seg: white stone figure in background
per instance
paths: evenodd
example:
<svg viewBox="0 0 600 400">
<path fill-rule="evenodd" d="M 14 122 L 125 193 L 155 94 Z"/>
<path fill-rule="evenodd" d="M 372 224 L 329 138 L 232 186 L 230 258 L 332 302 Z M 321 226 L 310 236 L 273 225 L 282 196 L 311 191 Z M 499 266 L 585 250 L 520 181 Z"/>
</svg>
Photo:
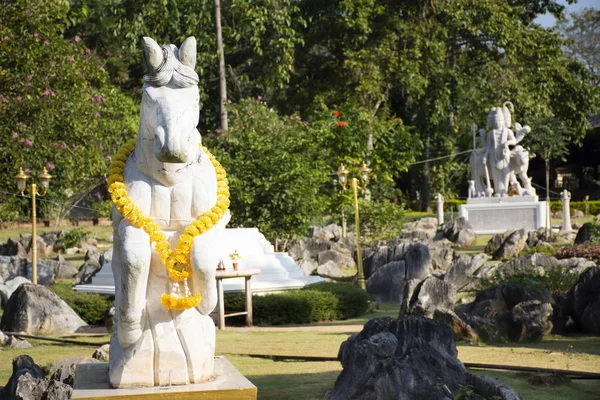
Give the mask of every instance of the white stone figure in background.
<svg viewBox="0 0 600 400">
<path fill-rule="evenodd" d="M 165 266 L 160 260 L 145 231 L 135 227 L 115 209 L 113 213 L 114 249 L 112 264 L 115 286 L 116 326 L 111 338 L 109 375 L 112 387 L 158 386 L 197 383 L 211 379 L 214 371 L 215 325 L 209 314 L 215 307 L 217 300 L 215 272 L 219 260 L 216 251 L 219 232 L 224 230 L 229 218 L 228 211 L 212 228 L 193 239 L 190 255 L 190 289 L 192 294 L 201 293 L 202 299 L 200 305 L 180 311 L 165 308 L 161 302 L 161 295 L 172 291 Z M 199 118 L 199 101 L 198 76 L 194 71 L 196 60 L 196 39 L 191 37 L 184 41 L 179 49 L 175 45 L 160 46 L 151 38 L 144 38 L 144 51 L 147 74 L 144 79 L 140 124 L 136 146 L 126 163 L 123 175 L 128 194 L 134 204 L 147 216 L 151 217 L 174 248 L 180 235 L 192 221 L 215 205 L 217 197 L 217 176 L 213 165 L 200 146 L 201 138 L 196 128 Z"/>
<path fill-rule="evenodd" d="M 509 192 L 509 184 L 513 186 L 519 196 L 535 196 L 535 190 L 531 184 L 531 179 L 527 175 L 529 160 L 529 154 L 523 147 L 518 144 L 530 130 L 529 126 L 522 126 L 518 123 L 513 124 L 517 135 L 510 129 L 512 124 L 511 111 L 515 112 L 511 102 L 505 102 L 503 107 L 493 107 L 487 117 L 487 124 L 490 129 L 487 133 L 484 129 L 479 130 L 482 141 L 482 147 L 474 150 L 471 156 L 471 173 L 472 179 L 475 183 L 475 192 L 478 197 L 488 196 L 507 196 Z M 477 127 L 472 126 L 473 135 Z"/>
</svg>

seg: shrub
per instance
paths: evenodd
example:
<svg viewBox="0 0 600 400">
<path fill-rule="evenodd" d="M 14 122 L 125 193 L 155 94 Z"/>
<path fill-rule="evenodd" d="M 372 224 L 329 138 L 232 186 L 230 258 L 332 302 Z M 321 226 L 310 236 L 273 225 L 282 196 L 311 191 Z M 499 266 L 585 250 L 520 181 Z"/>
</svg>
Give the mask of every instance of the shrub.
<svg viewBox="0 0 600 400">
<path fill-rule="evenodd" d="M 531 254 L 539 253 L 543 254 L 547 256 L 552 256 L 552 257 L 556 255 L 556 249 L 551 245 L 538 245 L 531 248 L 524 250 L 519 253 L 519 256 L 523 256 Z"/>
<path fill-rule="evenodd" d="M 253 322 L 258 325 L 270 325 L 299 324 L 338 319 L 340 301 L 336 295 L 330 292 L 315 290 L 297 290 L 281 293 L 253 296 Z M 225 308 L 229 311 L 245 311 L 245 295 L 241 293 L 226 293 L 224 297 Z M 227 320 L 234 324 L 240 324 L 244 321 L 243 317 L 233 317 Z"/>
<path fill-rule="evenodd" d="M 600 264 L 600 244 L 583 243 L 575 245 L 565 246 L 558 249 L 556 253 L 556 258 L 561 259 L 576 257 L 582 257 L 593 261 Z"/>
<path fill-rule="evenodd" d="M 403 207 L 392 202 L 388 201 L 381 202 L 367 201 L 363 199 L 359 199 L 359 208 L 361 235 L 366 241 L 373 242 L 380 240 L 388 240 L 398 237 L 404 226 L 404 211 Z M 354 208 L 353 203 L 345 205 L 345 210 L 347 216 L 354 216 Z"/>
<path fill-rule="evenodd" d="M 91 325 L 104 324 L 104 317 L 106 310 L 112 306 L 112 301 L 107 297 L 98 294 L 81 292 L 74 291 L 69 283 L 58 283 L 49 288 L 63 300 L 87 323 Z"/>
<path fill-rule="evenodd" d="M 482 290 L 503 283 L 521 284 L 531 293 L 535 295 L 542 295 L 546 290 L 554 296 L 561 295 L 569 291 L 579 278 L 578 274 L 572 273 L 565 267 L 558 266 L 544 271 L 544 275 L 538 275 L 531 273 L 519 273 L 507 275 L 496 272 L 492 278 L 484 279 L 480 279 L 480 289 Z"/>
<path fill-rule="evenodd" d="M 60 239 L 61 244 L 64 249 L 75 247 L 81 246 L 81 240 L 91 234 L 91 231 L 86 231 L 81 228 L 76 228 L 64 233 Z"/>
<path fill-rule="evenodd" d="M 369 297 L 367 293 L 359 288 L 350 283 L 342 283 L 323 282 L 307 286 L 306 290 L 310 290 L 333 293 L 338 299 L 337 319 L 347 319 L 356 317 L 366 312 L 369 306 Z"/>
</svg>

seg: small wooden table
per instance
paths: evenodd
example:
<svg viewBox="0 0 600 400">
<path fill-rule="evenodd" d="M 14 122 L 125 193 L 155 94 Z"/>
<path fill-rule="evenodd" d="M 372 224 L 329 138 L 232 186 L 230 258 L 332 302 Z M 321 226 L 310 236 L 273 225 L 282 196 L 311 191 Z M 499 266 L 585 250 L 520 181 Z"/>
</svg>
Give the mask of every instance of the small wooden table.
<svg viewBox="0 0 600 400">
<path fill-rule="evenodd" d="M 246 326 L 252 326 L 252 297 L 251 280 L 252 276 L 260 273 L 260 270 L 256 269 L 247 269 L 243 270 L 216 270 L 216 277 L 218 296 L 219 309 L 218 310 L 218 328 L 222 330 L 225 328 L 225 318 L 240 315 L 246 315 Z M 224 301 L 223 280 L 233 278 L 241 278 L 241 277 L 245 278 L 246 311 L 242 312 L 236 312 L 225 314 L 224 305 Z"/>
</svg>

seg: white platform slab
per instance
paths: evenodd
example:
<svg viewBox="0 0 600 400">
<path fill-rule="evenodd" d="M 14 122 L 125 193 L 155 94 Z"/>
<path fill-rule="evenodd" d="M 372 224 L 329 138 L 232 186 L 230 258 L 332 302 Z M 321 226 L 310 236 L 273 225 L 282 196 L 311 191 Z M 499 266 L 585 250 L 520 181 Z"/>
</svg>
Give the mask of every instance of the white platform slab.
<svg viewBox="0 0 600 400">
<path fill-rule="evenodd" d="M 520 229 L 535 230 L 546 226 L 547 208 L 546 202 L 539 202 L 537 196 L 521 197 L 514 196 L 509 197 L 474 198 L 468 200 L 467 204 L 459 206 L 459 216 L 468 220 L 475 233 L 480 234 L 491 234 L 502 233 L 508 230 Z"/>
<path fill-rule="evenodd" d="M 175 386 L 167 386 L 140 388 L 120 389 L 111 388 L 108 376 L 108 363 L 78 364 L 76 371 L 72 399 L 113 399 L 117 400 L 126 399 L 177 399 L 181 400 L 192 399 L 216 400 L 221 399 L 256 400 L 257 388 L 246 378 L 224 357 L 215 357 L 215 375 L 213 379 L 205 383 Z"/>
<path fill-rule="evenodd" d="M 226 229 L 221 239 L 222 247 L 219 251 L 227 269 L 232 269 L 231 262 L 228 256 L 236 249 L 241 256 L 238 268 L 242 270 L 247 269 L 259 269 L 261 274 L 252 277 L 252 288 L 254 293 L 268 293 L 301 288 L 309 284 L 324 281 L 320 276 L 305 276 L 302 270 L 288 254 L 283 252 L 275 252 L 272 245 L 267 241 L 257 228 L 240 228 L 236 229 Z M 78 291 L 114 295 L 115 291 L 111 264 L 107 263 L 92 279 L 92 283 L 87 285 L 77 285 L 74 289 Z M 225 292 L 244 291 L 244 278 L 228 279 L 223 282 Z"/>
</svg>

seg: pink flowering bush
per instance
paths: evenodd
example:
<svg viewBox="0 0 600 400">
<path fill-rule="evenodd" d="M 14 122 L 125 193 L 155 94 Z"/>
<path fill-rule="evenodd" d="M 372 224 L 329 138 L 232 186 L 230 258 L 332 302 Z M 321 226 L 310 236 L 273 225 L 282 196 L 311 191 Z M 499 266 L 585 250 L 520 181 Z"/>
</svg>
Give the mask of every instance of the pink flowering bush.
<svg viewBox="0 0 600 400">
<path fill-rule="evenodd" d="M 556 253 L 556 258 L 561 259 L 576 257 L 580 257 L 588 259 L 597 263 L 598 265 L 600 262 L 600 244 L 586 243 L 566 246 L 559 248 Z"/>
<path fill-rule="evenodd" d="M 65 204 L 61 209 L 66 212 L 73 200 L 77 201 L 88 190 L 104 180 L 108 163 L 106 157 L 114 153 L 125 139 L 132 136 L 137 129 L 137 106 L 117 89 L 109 84 L 109 77 L 102 67 L 103 62 L 83 44 L 81 38 L 63 37 L 67 27 L 68 1 L 37 1 L 15 0 L 2 4 L 2 22 L 0 26 L 0 112 L 3 121 L 0 125 L 0 137 L 6 138 L 0 148 L 0 163 L 7 167 L 0 170 L 0 192 L 15 193 L 14 176 L 20 167 L 36 176 L 45 166 L 54 177 L 47 196 L 53 203 L 44 202 L 39 204 L 41 217 L 52 217 L 49 207 L 57 208 L 56 204 Z M 21 198 L 4 196 L 0 208 L 0 221 L 19 216 L 23 203 Z M 69 199 L 68 192 L 75 194 Z"/>
</svg>

